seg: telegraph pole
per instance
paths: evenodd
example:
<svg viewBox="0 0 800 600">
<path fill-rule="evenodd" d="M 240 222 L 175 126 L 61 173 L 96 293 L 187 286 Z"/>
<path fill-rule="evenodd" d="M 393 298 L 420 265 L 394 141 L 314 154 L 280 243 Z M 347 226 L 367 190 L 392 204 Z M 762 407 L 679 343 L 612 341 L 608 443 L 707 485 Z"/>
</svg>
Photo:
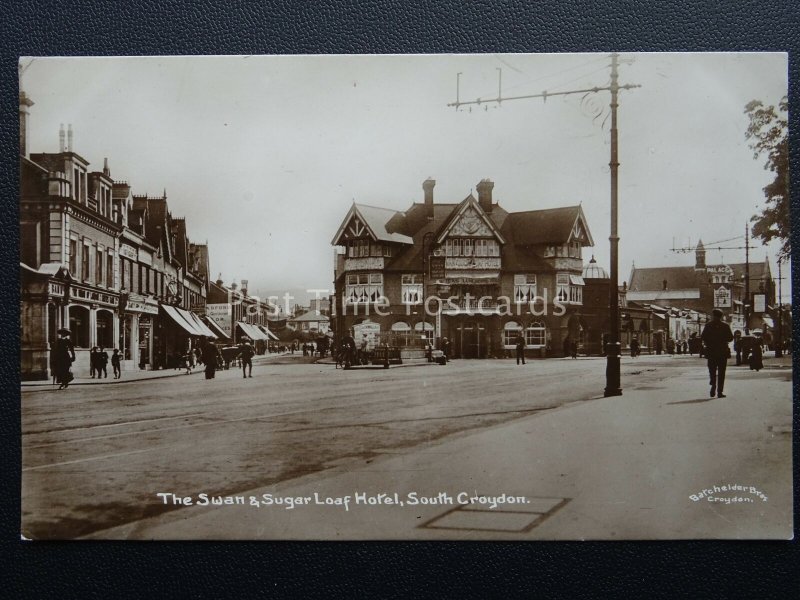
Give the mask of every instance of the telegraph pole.
<svg viewBox="0 0 800 600">
<path fill-rule="evenodd" d="M 779 254 L 778 259 L 778 293 L 779 299 L 778 328 L 778 339 L 776 344 L 775 357 L 778 358 L 783 356 L 783 328 L 782 317 L 783 313 L 782 300 L 782 276 L 781 272 L 782 258 Z"/>
<path fill-rule="evenodd" d="M 745 229 L 745 249 L 746 253 L 745 274 L 745 300 L 743 305 L 744 313 L 744 325 L 745 335 L 749 335 L 750 296 L 749 246 L 749 226 L 746 222 Z"/>
<path fill-rule="evenodd" d="M 620 367 L 621 347 L 619 339 L 619 301 L 618 278 L 618 247 L 619 243 L 618 228 L 618 138 L 617 119 L 618 97 L 619 86 L 618 81 L 618 53 L 611 53 L 611 82 L 610 87 L 611 99 L 610 106 L 611 110 L 610 171 L 611 220 L 610 229 L 610 280 L 609 287 L 610 337 L 606 352 L 607 357 L 605 397 L 622 395 Z"/>
<path fill-rule="evenodd" d="M 457 76 L 457 101 L 446 106 L 458 108 L 465 106 L 507 102 L 514 100 L 541 98 L 546 102 L 548 97 L 596 93 L 602 91 L 610 91 L 611 126 L 610 187 L 611 202 L 610 267 L 609 297 L 610 335 L 606 350 L 607 355 L 605 396 L 617 396 L 622 394 L 620 371 L 620 361 L 621 351 L 619 335 L 618 247 L 619 243 L 618 226 L 618 135 L 617 122 L 618 94 L 620 90 L 628 90 L 641 87 L 637 84 L 619 84 L 618 79 L 619 54 L 611 53 L 611 78 L 610 85 L 605 87 L 596 87 L 564 91 L 506 97 L 502 97 L 502 70 L 499 69 L 498 94 L 496 98 L 480 98 L 470 101 L 460 101 L 460 72 Z"/>
</svg>

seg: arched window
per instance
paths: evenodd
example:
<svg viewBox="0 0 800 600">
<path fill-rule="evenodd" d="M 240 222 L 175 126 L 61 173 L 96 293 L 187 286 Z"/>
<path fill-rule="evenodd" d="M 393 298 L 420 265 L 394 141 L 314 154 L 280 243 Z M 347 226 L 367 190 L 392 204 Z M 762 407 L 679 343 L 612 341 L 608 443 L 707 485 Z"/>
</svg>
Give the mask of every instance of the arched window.
<svg viewBox="0 0 800 600">
<path fill-rule="evenodd" d="M 518 335 L 522 330 L 522 326 L 518 323 L 513 321 L 509 321 L 504 325 L 503 334 L 503 344 L 505 349 L 514 349 L 516 345 L 516 339 Z"/>
<path fill-rule="evenodd" d="M 391 327 L 392 332 L 410 332 L 411 328 L 409 324 L 403 321 L 395 322 Z"/>
<path fill-rule="evenodd" d="M 429 343 L 433 342 L 434 331 L 434 327 L 431 323 L 421 321 L 415 324 L 414 331 L 425 337 L 425 338 Z"/>
<path fill-rule="evenodd" d="M 546 346 L 546 329 L 543 323 L 539 322 L 531 322 L 525 331 L 526 347 L 533 348 L 542 348 Z"/>
</svg>

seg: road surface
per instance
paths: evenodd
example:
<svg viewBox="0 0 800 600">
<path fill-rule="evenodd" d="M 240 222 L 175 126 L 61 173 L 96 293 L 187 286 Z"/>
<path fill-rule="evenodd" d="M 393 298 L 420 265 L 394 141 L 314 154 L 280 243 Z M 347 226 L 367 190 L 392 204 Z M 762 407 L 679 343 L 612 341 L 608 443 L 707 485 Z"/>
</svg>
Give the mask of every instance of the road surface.
<svg viewBox="0 0 800 600">
<path fill-rule="evenodd" d="M 157 501 L 159 492 L 229 496 L 312 476 L 357 469 L 385 456 L 409 455 L 475 432 L 496 432 L 484 451 L 489 462 L 494 447 L 502 447 L 504 423 L 602 401 L 605 361 L 601 359 L 531 361 L 521 367 L 510 361 L 454 361 L 448 365 L 342 371 L 330 365 L 312 364 L 297 357 L 255 367 L 253 378 L 243 379 L 239 371 L 220 372 L 214 381 L 195 375 L 121 384 L 76 387 L 63 391 L 22 391 L 23 466 L 23 536 L 36 539 L 60 539 L 94 535 L 185 508 Z M 687 411 L 707 397 L 703 362 L 695 358 L 643 357 L 623 360 L 623 383 L 627 393 L 646 393 L 648 389 L 674 389 L 677 409 Z M 729 368 L 731 397 L 738 378 L 759 379 L 772 391 L 787 389 L 784 405 L 791 411 L 791 371 L 785 368 L 753 372 Z M 725 431 L 725 420 L 715 420 L 708 425 Z M 604 468 L 601 456 L 596 468 Z"/>
</svg>

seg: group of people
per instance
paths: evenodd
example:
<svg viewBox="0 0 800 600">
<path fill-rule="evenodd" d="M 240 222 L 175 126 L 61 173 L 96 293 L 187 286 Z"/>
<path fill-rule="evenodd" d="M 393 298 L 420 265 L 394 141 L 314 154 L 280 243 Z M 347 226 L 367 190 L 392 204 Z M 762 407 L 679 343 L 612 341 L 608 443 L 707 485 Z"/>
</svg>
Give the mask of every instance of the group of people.
<svg viewBox="0 0 800 600">
<path fill-rule="evenodd" d="M 91 347 L 90 354 L 90 364 L 91 378 L 95 378 L 99 379 L 108 377 L 107 367 L 109 360 L 108 352 L 102 347 Z M 121 378 L 121 357 L 118 349 L 114 349 L 110 358 L 113 371 L 113 378 L 117 379 Z"/>
</svg>

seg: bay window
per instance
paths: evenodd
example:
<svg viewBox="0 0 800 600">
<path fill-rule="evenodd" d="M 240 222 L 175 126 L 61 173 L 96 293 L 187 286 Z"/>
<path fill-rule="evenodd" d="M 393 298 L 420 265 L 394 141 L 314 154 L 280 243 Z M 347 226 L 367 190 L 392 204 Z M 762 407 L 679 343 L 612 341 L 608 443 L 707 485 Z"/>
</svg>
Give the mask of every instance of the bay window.
<svg viewBox="0 0 800 600">
<path fill-rule="evenodd" d="M 468 256 L 487 256 L 496 257 L 500 255 L 498 242 L 494 239 L 476 238 L 447 238 L 445 245 L 445 255 L 449 257 Z"/>
<path fill-rule="evenodd" d="M 346 303 L 351 304 L 368 304 L 381 302 L 383 298 L 383 277 L 382 273 L 352 273 L 347 275 L 345 294 Z"/>
<path fill-rule="evenodd" d="M 537 295 L 537 286 L 536 275 L 532 274 L 521 274 L 517 275 L 514 275 L 514 303 L 528 303 L 533 302 Z"/>
<path fill-rule="evenodd" d="M 414 305 L 422 304 L 423 300 L 423 286 L 421 282 L 421 276 L 414 274 L 401 275 L 401 296 L 403 304 Z"/>
</svg>

